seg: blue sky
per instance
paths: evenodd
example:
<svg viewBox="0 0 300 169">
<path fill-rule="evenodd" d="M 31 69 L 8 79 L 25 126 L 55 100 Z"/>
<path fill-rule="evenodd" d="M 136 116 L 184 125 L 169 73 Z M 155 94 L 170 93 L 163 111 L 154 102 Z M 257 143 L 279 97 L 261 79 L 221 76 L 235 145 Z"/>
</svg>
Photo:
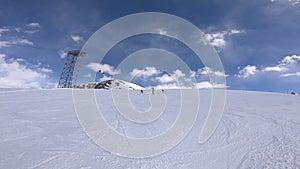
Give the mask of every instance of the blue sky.
<svg viewBox="0 0 300 169">
<path fill-rule="evenodd" d="M 133 0 L 117 1 L 113 0 L 103 1 L 25 1 L 0 0 L 0 87 L 18 87 L 51 88 L 56 86 L 65 61 L 65 51 L 82 48 L 84 44 L 94 32 L 109 22 L 126 15 L 141 12 L 160 12 L 172 14 L 185 19 L 194 24 L 204 32 L 206 38 L 217 51 L 223 64 L 228 88 L 235 89 L 280 92 L 284 93 L 293 91 L 300 92 L 300 0 L 255 0 L 251 1 L 237 0 L 215 0 L 199 1 L 195 0 L 187 1 L 176 0 L 164 1 Z M 159 47 L 171 51 L 181 56 L 180 58 L 188 64 L 192 70 L 197 81 L 209 86 L 208 79 L 205 75 L 211 70 L 203 66 L 192 53 L 188 51 L 184 45 L 177 41 L 161 35 L 145 35 L 132 37 L 117 44 L 105 57 L 102 64 L 97 66 L 103 66 L 108 74 L 116 74 L 118 63 L 125 57 L 138 50 L 151 47 Z M 164 73 L 150 64 L 143 67 L 136 67 L 135 72 L 139 79 L 135 78 L 135 82 L 143 86 L 164 84 L 168 85 L 172 84 L 170 78 L 187 77 L 192 75 L 183 75 L 175 71 L 164 76 Z M 132 69 L 131 75 L 135 74 Z"/>
</svg>

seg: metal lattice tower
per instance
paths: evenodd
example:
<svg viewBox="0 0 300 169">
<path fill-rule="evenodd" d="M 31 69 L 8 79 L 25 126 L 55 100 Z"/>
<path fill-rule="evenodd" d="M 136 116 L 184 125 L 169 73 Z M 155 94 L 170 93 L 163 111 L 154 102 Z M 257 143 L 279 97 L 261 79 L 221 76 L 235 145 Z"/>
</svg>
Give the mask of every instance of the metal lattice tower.
<svg viewBox="0 0 300 169">
<path fill-rule="evenodd" d="M 79 61 L 80 59 L 84 54 L 84 52 L 82 52 L 79 50 L 72 50 L 67 53 L 67 59 L 64 66 L 63 70 L 61 74 L 60 79 L 58 84 L 58 88 L 72 88 L 74 83 L 76 80 L 76 76 L 74 72 L 75 66 Z"/>
</svg>

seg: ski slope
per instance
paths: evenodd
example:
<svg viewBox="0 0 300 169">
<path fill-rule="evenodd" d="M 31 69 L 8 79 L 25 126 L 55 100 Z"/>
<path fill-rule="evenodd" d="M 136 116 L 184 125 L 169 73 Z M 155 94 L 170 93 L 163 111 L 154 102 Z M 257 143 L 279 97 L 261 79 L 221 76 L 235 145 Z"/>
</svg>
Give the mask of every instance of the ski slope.
<svg viewBox="0 0 300 169">
<path fill-rule="evenodd" d="M 291 95 L 241 91 L 228 91 L 225 109 L 222 119 L 216 131 L 206 143 L 200 145 L 197 141 L 209 107 L 210 90 L 200 90 L 200 110 L 194 126 L 188 136 L 175 148 L 161 155 L 143 159 L 135 159 L 119 157 L 105 151 L 92 142 L 82 129 L 74 109 L 71 89 L 40 90 L 1 90 L 0 92 L 0 168 L 6 169 L 15 168 L 27 169 L 40 168 L 77 168 L 142 169 L 146 168 L 169 169 L 251 169 L 283 169 L 300 169 L 300 97 Z M 165 96 L 167 100 L 163 115 L 156 121 L 148 125 L 133 124 L 121 117 L 114 105 L 110 90 L 96 90 L 95 94 L 103 116 L 107 122 L 114 130 L 127 136 L 141 138 L 155 136 L 168 129 L 176 119 L 176 114 L 180 108 L 180 90 L 166 90 Z M 149 99 L 150 91 L 145 91 L 143 95 L 138 91 L 130 91 L 129 97 L 132 103 L 138 110 L 145 111 L 151 106 Z"/>
</svg>

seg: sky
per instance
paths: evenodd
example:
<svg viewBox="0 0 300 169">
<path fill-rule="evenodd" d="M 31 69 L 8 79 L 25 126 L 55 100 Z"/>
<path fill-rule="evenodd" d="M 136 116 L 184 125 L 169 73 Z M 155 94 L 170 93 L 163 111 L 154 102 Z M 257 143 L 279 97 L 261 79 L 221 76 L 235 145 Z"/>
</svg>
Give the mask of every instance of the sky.
<svg viewBox="0 0 300 169">
<path fill-rule="evenodd" d="M 219 56 L 224 68 L 224 72 L 217 71 L 205 66 L 189 48 L 181 42 L 168 36 L 163 29 L 159 35 L 152 34 L 138 35 L 125 39 L 114 46 L 105 56 L 101 63 L 91 63 L 85 66 L 95 72 L 101 69 L 103 74 L 97 75 L 96 81 L 108 79 L 115 75 L 125 73 L 117 67 L 125 58 L 148 48 L 160 48 L 175 54 L 190 67 L 191 71 L 187 72 L 177 69 L 167 72 L 156 66 L 151 60 L 162 61 L 169 54 L 166 52 L 158 53 L 157 56 L 136 56 L 130 61 L 146 62 L 142 64 L 132 64 L 130 72 L 126 72 L 131 81 L 144 87 L 155 86 L 170 88 L 186 84 L 176 84 L 180 78 L 184 83 L 194 79 L 200 88 L 223 87 L 234 90 L 243 90 L 277 92 L 283 93 L 300 92 L 300 0 L 254 0 L 250 1 L 238 0 L 205 0 L 201 1 L 195 0 L 186 1 L 180 0 L 130 0 L 118 1 L 114 0 L 104 1 L 80 0 L 48 1 L 32 0 L 26 1 L 0 0 L 0 88 L 56 88 L 66 59 L 67 50 L 80 50 L 91 36 L 100 28 L 118 18 L 135 13 L 148 12 L 159 12 L 174 15 L 187 20 L 203 31 L 205 40 L 213 46 Z M 222 77 L 226 77 L 226 84 L 211 84 L 208 74 Z"/>
</svg>

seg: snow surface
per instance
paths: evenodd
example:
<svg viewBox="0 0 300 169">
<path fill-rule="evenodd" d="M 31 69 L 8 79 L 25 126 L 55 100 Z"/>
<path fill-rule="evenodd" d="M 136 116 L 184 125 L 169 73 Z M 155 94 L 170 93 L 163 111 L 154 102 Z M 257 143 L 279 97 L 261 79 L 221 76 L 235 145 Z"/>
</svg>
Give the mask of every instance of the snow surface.
<svg viewBox="0 0 300 169">
<path fill-rule="evenodd" d="M 146 89 L 136 84 L 129 82 L 118 80 L 124 83 L 126 84 L 124 85 L 126 85 L 130 88 L 137 90 L 144 90 Z"/>
<path fill-rule="evenodd" d="M 100 168 L 119 169 L 148 168 L 171 169 L 181 168 L 194 169 L 226 169 L 230 168 L 243 169 L 261 168 L 268 169 L 300 169 L 300 97 L 290 95 L 239 91 L 228 91 L 225 110 L 221 122 L 212 137 L 205 144 L 199 144 L 197 140 L 209 108 L 210 90 L 200 90 L 200 111 L 195 125 L 188 136 L 184 139 L 182 143 L 170 151 L 155 157 L 143 159 L 134 159 L 119 157 L 103 150 L 93 143 L 84 132 L 78 121 L 73 104 L 71 89 L 58 89 L 54 90 L 0 90 L 0 168 Z M 161 133 L 170 127 L 176 119 L 176 115 L 180 107 L 180 90 L 166 90 L 165 96 L 168 101 L 163 114 L 158 120 L 148 125 L 133 124 L 120 116 L 114 105 L 110 91 L 104 90 L 96 90 L 96 95 L 99 106 L 107 122 L 117 131 L 131 137 L 150 137 Z M 142 94 L 138 91 L 130 91 L 130 98 L 132 103 L 137 109 L 144 111 L 150 108 L 149 98 L 150 90 Z"/>
</svg>

